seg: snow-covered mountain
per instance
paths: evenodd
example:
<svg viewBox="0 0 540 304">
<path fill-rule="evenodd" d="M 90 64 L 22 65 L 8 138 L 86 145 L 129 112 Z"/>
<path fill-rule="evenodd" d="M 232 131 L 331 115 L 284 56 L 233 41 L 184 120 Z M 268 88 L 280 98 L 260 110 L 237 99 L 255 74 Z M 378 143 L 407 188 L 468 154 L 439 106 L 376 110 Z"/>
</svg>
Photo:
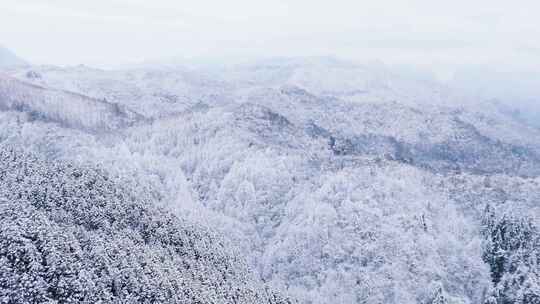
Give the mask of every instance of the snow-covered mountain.
<svg viewBox="0 0 540 304">
<path fill-rule="evenodd" d="M 53 121 L 64 125 L 70 127 L 80 128 L 95 131 L 110 131 L 128 126 L 145 120 L 144 116 L 128 109 L 124 106 L 80 94 L 67 91 L 47 88 L 25 82 L 8 76 L 0 75 L 0 107 L 4 110 L 14 110 L 26 113 L 35 119 L 40 119 Z"/>
<path fill-rule="evenodd" d="M 538 273 L 540 208 L 540 131 L 513 118 L 492 103 L 474 102 L 468 97 L 430 80 L 409 78 L 377 63 L 363 66 L 326 58 L 270 60 L 248 64 L 211 68 L 160 66 L 110 71 L 79 67 L 31 67 L 11 71 L 0 87 L 0 143 L 26 148 L 53 161 L 103 168 L 116 182 L 131 182 L 149 198 L 145 202 L 157 205 L 203 229 L 213 230 L 224 239 L 224 245 L 242 254 L 254 279 L 292 296 L 301 303 L 500 303 L 533 303 L 540 298 Z"/>
<path fill-rule="evenodd" d="M 226 83 L 182 67 L 150 67 L 143 69 L 139 68 L 109 71 L 82 66 L 69 67 L 63 68 L 52 66 L 35 66 L 30 68 L 12 71 L 11 76 L 22 81 L 49 88 L 53 88 L 88 96 L 112 103 L 125 105 L 135 112 L 141 113 L 146 117 L 162 117 L 181 113 L 197 102 L 214 102 L 218 100 L 226 100 L 230 89 Z"/>
<path fill-rule="evenodd" d="M 27 62 L 20 58 L 7 48 L 3 47 L 0 44 L 0 69 L 16 68 L 21 67 L 29 65 L 28 64 Z"/>
</svg>

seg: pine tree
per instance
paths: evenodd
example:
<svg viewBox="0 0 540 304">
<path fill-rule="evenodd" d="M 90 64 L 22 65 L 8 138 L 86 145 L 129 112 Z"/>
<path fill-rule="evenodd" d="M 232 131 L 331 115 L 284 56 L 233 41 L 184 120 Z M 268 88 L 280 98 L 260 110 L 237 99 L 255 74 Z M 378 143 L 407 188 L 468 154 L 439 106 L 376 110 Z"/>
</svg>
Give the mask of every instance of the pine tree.
<svg viewBox="0 0 540 304">
<path fill-rule="evenodd" d="M 427 303 L 430 304 L 448 304 L 447 298 L 446 298 L 444 290 L 442 285 L 440 284 L 438 284 L 431 298 L 430 302 Z"/>
<path fill-rule="evenodd" d="M 540 255 L 540 234 L 538 230 L 533 224 L 531 219 L 504 214 L 498 218 L 494 209 L 488 206 L 484 215 L 482 231 L 486 240 L 484 246 L 484 261 L 490 266 L 492 279 L 494 286 L 493 296 L 498 304 L 529 303 L 537 303 L 540 295 L 537 283 L 539 279 L 539 268 L 538 259 Z"/>
</svg>

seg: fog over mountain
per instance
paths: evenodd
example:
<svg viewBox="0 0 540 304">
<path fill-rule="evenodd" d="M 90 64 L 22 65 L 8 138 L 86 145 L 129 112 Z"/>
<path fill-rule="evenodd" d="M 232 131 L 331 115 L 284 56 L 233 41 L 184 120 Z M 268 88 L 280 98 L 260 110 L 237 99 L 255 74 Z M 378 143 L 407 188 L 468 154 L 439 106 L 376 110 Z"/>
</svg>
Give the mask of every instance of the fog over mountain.
<svg viewBox="0 0 540 304">
<path fill-rule="evenodd" d="M 0 19 L 11 27 L 0 27 L 0 35 L 15 52 L 0 47 L 0 303 L 105 303 L 440 304 L 540 304 L 540 70 L 532 3 L 525 8 L 502 3 L 427 4 L 417 0 L 406 4 L 341 2 L 330 5 L 302 1 L 258 3 L 236 0 L 226 4 L 162 1 L 153 2 L 118 0 L 87 3 L 59 0 L 50 2 L 6 0 L 0 4 Z"/>
<path fill-rule="evenodd" d="M 472 97 L 483 100 L 491 100 L 495 103 L 500 105 L 502 110 L 507 112 L 516 118 L 540 128 L 540 71 L 532 69 L 517 69 L 513 70 L 502 67 L 476 66 L 470 66 L 457 71 L 453 78 L 449 83 L 453 87 L 462 91 Z"/>
<path fill-rule="evenodd" d="M 25 61 L 15 55 L 13 52 L 6 48 L 0 45 L 0 68 L 11 68 L 15 67 L 26 66 L 27 64 Z"/>
</svg>

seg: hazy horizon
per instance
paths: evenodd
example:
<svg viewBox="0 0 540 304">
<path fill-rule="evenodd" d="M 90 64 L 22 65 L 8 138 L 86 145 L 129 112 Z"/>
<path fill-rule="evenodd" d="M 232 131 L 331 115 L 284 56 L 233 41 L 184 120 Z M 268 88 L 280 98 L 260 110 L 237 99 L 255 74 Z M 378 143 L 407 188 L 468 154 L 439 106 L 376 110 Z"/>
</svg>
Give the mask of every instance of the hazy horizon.
<svg viewBox="0 0 540 304">
<path fill-rule="evenodd" d="M 239 0 L 216 4 L 211 1 L 185 1 L 181 3 L 166 0 L 153 2 L 116 0 L 110 1 L 99 0 L 90 2 L 58 0 L 44 2 L 35 0 L 22 1 L 7 0 L 0 2 L 0 19 L 3 25 L 0 29 L 1 44 L 33 64 L 112 66 L 173 58 L 207 60 L 239 61 L 248 58 L 311 56 L 333 56 L 354 61 L 366 62 L 378 60 L 391 65 L 411 65 L 433 70 L 439 77 L 448 78 L 456 69 L 471 65 L 497 65 L 500 70 L 540 70 L 540 39 L 540 23 L 535 16 L 540 4 L 529 0 L 518 6 L 500 1 L 477 1 L 472 4 L 465 1 L 455 1 L 450 4 L 432 3 L 416 0 L 406 4 L 393 1 L 362 2 L 352 1 L 340 1 L 330 4 L 295 1 L 274 1 L 270 3 L 255 3 Z"/>
<path fill-rule="evenodd" d="M 51 0 L 46 5 L 42 1 L 32 0 L 23 1 L 5 0 L 0 3 L 0 44 L 31 64 L 47 64 L 65 66 L 82 64 L 100 68 L 119 68 L 140 63 L 191 63 L 228 64 L 280 57 L 290 58 L 327 56 L 357 63 L 381 62 L 388 66 L 408 73 L 412 76 L 429 77 L 485 98 L 499 98 L 535 105 L 540 94 L 540 31 L 540 23 L 535 16 L 540 4 L 526 0 L 519 6 L 500 1 L 477 1 L 472 4 L 462 0 L 444 4 L 415 0 L 404 4 L 386 0 L 374 2 L 339 1 L 331 4 L 313 3 L 304 0 L 258 3 L 242 0 L 235 0 L 217 4 L 207 0 L 178 2 L 167 0 L 156 1 L 150 4 L 140 0 L 84 1 Z"/>
</svg>

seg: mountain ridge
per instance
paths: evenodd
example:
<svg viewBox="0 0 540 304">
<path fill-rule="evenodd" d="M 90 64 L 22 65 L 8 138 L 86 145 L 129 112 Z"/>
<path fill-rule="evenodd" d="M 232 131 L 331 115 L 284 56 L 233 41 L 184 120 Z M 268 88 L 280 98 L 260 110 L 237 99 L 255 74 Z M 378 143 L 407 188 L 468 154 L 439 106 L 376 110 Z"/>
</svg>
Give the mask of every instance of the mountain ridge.
<svg viewBox="0 0 540 304">
<path fill-rule="evenodd" d="M 18 68 L 30 65 L 27 62 L 20 58 L 14 53 L 5 47 L 4 48 L 1 44 L 0 47 L 0 69 L 17 68 Z"/>
</svg>

